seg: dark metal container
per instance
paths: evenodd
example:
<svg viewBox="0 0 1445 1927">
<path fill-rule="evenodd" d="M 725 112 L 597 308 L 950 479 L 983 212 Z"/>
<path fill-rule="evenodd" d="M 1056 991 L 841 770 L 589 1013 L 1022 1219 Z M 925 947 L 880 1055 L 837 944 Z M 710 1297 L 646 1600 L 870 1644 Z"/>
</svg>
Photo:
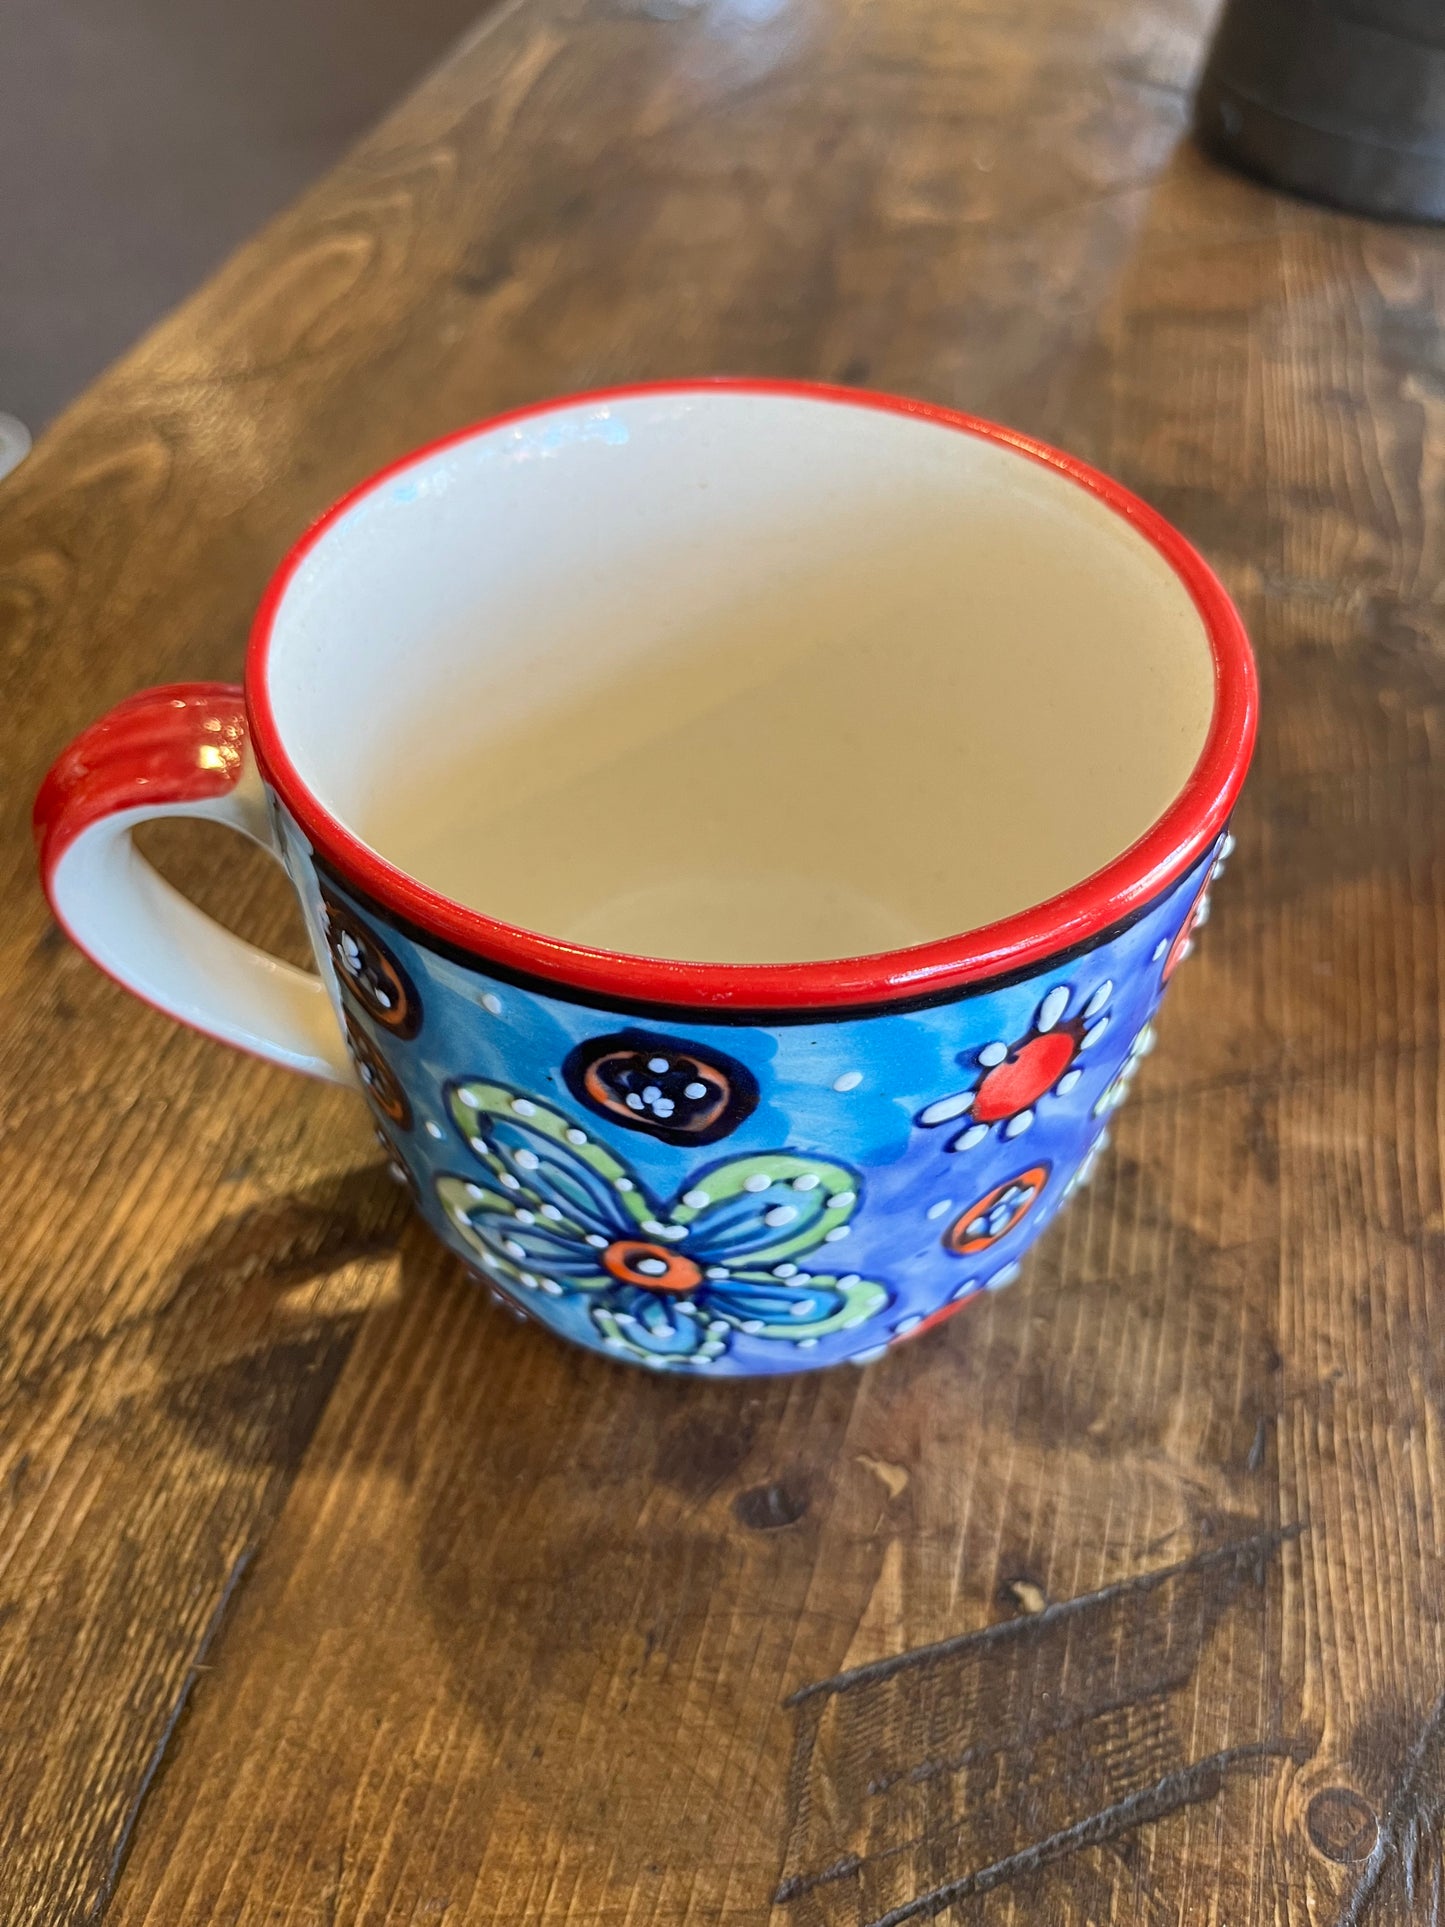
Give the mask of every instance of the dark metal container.
<svg viewBox="0 0 1445 1927">
<path fill-rule="evenodd" d="M 1445 0 L 1227 0 L 1197 96 L 1196 128 L 1203 145 L 1224 159 L 1280 187 L 1369 215 L 1445 222 Z"/>
</svg>

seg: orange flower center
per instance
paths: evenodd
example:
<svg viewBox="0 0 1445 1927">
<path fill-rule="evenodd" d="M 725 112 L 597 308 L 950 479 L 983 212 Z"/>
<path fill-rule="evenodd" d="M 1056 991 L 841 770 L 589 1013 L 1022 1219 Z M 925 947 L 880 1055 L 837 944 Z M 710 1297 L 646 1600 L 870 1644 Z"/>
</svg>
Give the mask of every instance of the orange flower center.
<svg viewBox="0 0 1445 1927">
<path fill-rule="evenodd" d="M 666 1293 L 685 1294 L 695 1289 L 702 1279 L 701 1268 L 686 1256 L 659 1243 L 633 1239 L 621 1239 L 615 1241 L 599 1254 L 603 1269 L 619 1281 L 646 1289 Z"/>
</svg>

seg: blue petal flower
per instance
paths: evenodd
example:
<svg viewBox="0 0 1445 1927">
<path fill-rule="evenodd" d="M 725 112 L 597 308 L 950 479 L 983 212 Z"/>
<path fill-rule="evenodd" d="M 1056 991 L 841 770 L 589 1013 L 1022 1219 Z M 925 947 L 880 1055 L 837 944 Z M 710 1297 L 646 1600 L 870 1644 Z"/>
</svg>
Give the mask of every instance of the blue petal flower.
<svg viewBox="0 0 1445 1927">
<path fill-rule="evenodd" d="M 444 1173 L 435 1184 L 450 1221 L 489 1272 L 529 1291 L 586 1294 L 605 1344 L 656 1365 L 705 1366 L 725 1351 L 733 1331 L 801 1344 L 862 1323 L 889 1302 L 885 1287 L 851 1273 L 842 1277 L 802 1272 L 794 1259 L 843 1239 L 858 1202 L 858 1180 L 842 1165 L 789 1152 L 764 1153 L 725 1161 L 698 1173 L 669 1205 L 661 1203 L 605 1146 L 542 1101 L 485 1080 L 466 1080 L 450 1088 L 450 1114 L 487 1173 L 483 1182 Z"/>
<path fill-rule="evenodd" d="M 708 1310 L 749 1334 L 797 1341 L 860 1325 L 886 1305 L 889 1297 L 883 1287 L 852 1273 L 841 1278 L 823 1274 L 800 1273 L 787 1284 L 765 1275 L 744 1274 L 711 1284 L 707 1297 Z"/>
</svg>

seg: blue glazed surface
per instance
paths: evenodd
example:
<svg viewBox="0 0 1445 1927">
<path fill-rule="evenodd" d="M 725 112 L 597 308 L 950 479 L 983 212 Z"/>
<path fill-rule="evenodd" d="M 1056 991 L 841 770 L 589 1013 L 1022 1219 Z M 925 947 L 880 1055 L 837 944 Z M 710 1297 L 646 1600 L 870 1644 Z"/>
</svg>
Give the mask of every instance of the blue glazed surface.
<svg viewBox="0 0 1445 1927">
<path fill-rule="evenodd" d="M 319 878 L 301 833 L 281 819 L 290 864 L 381 1132 L 436 1235 L 528 1315 L 583 1346 L 661 1370 L 719 1375 L 763 1374 L 866 1361 L 931 1318 L 1005 1282 L 1088 1168 L 1139 1059 L 1152 1043 L 1150 1020 L 1230 845 L 1226 838 L 1125 930 L 1017 983 L 973 990 L 924 1008 L 877 1015 L 717 1024 L 685 1011 L 631 1016 L 492 976 L 404 933 L 330 875 Z"/>
</svg>

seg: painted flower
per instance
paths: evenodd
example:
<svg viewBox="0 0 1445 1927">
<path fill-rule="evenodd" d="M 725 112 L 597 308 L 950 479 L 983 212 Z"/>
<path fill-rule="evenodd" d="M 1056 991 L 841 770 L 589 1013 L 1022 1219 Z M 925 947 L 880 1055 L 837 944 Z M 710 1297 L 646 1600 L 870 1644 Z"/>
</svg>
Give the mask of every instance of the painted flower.
<svg viewBox="0 0 1445 1927">
<path fill-rule="evenodd" d="M 380 939 L 347 905 L 323 885 L 321 891 L 328 948 L 343 990 L 349 993 L 369 1017 L 401 1038 L 414 1038 L 421 1025 L 421 1005 L 409 974 Z"/>
<path fill-rule="evenodd" d="M 992 1248 L 1017 1227 L 1037 1203 L 1049 1180 L 1051 1165 L 1044 1161 L 995 1186 L 955 1219 L 943 1236 L 944 1247 L 955 1255 L 973 1256 Z"/>
<path fill-rule="evenodd" d="M 727 1136 L 751 1115 L 758 1102 L 758 1083 L 747 1067 L 714 1046 L 702 1046 L 653 1032 L 631 1029 L 580 1043 L 569 1055 L 562 1069 L 569 1088 L 589 1109 L 613 1122 L 677 1145 L 705 1145 Z"/>
<path fill-rule="evenodd" d="M 1042 998 L 1029 1031 L 1017 1041 L 994 1040 L 960 1057 L 961 1064 L 977 1066 L 977 1079 L 966 1088 L 930 1103 L 916 1115 L 917 1124 L 930 1128 L 961 1121 L 961 1128 L 946 1146 L 949 1151 L 968 1150 L 983 1142 L 995 1124 L 1007 1140 L 1020 1135 L 1033 1124 L 1038 1103 L 1049 1093 L 1066 1097 L 1083 1075 L 1077 1059 L 1099 1041 L 1112 1023 L 1108 1008 L 1114 987 L 1107 979 L 1084 997 L 1074 1015 L 1068 1015 L 1075 991 L 1067 982 L 1053 985 Z"/>
<path fill-rule="evenodd" d="M 586 1299 L 597 1330 L 609 1346 L 659 1368 L 707 1367 L 727 1350 L 735 1332 L 810 1348 L 824 1335 L 861 1325 L 889 1302 L 885 1287 L 854 1274 L 803 1272 L 797 1260 L 846 1240 L 858 1202 L 858 1179 L 840 1164 L 789 1152 L 750 1154 L 699 1170 L 671 1202 L 659 1202 L 616 1156 L 563 1114 L 509 1086 L 468 1079 L 447 1092 L 451 1117 L 483 1167 L 479 1180 L 444 1174 L 436 1179 L 438 1197 L 450 1221 L 488 1272 L 525 1294 Z"/>
</svg>

